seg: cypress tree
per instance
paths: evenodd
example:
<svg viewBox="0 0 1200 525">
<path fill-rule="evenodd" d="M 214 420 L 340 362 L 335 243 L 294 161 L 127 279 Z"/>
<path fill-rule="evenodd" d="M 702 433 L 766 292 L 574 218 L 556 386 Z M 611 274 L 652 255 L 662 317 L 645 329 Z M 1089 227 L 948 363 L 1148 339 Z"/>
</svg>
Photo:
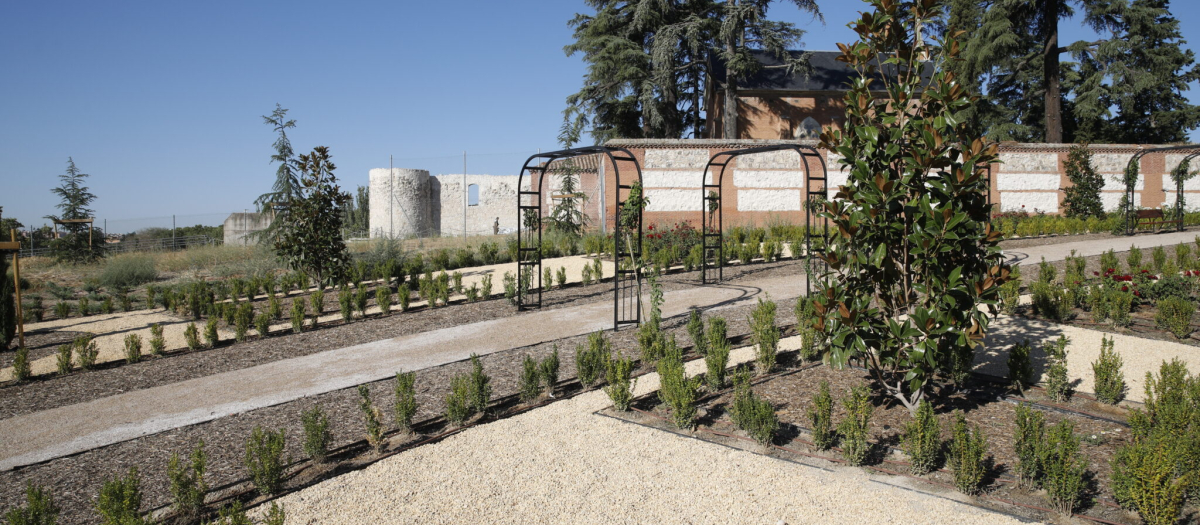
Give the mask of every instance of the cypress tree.
<svg viewBox="0 0 1200 525">
<path fill-rule="evenodd" d="M 11 276 L 8 272 L 8 255 L 0 255 L 0 349 L 7 349 L 14 340 L 17 325 L 15 303 L 15 292 Z"/>
</svg>

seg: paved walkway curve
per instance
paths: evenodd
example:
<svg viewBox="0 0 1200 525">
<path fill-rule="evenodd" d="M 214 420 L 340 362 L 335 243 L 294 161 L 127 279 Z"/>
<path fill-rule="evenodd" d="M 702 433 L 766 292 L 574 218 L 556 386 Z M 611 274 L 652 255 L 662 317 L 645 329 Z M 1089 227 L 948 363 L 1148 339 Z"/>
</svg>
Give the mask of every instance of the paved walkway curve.
<svg viewBox="0 0 1200 525">
<path fill-rule="evenodd" d="M 0 420 L 0 470 L 7 470 L 143 436 L 391 377 L 397 371 L 422 369 L 462 360 L 474 353 L 482 355 L 588 333 L 612 327 L 612 304 L 606 300 L 590 304 L 523 314 L 357 345 L 141 390 L 134 391 L 11 418 Z M 708 309 L 747 304 L 768 294 L 776 300 L 793 298 L 804 292 L 804 276 L 788 276 L 670 291 L 665 294 L 664 317 L 683 314 L 694 306 Z"/>
<path fill-rule="evenodd" d="M 1186 230 L 1181 232 L 1162 233 L 1158 234 L 1146 233 L 1129 236 L 1115 236 L 1110 238 L 1034 246 L 1004 250 L 1009 263 L 1036 264 L 1044 257 L 1047 262 L 1063 260 L 1075 250 L 1077 256 L 1087 257 L 1099 255 L 1108 251 L 1123 252 L 1128 251 L 1131 245 L 1144 249 L 1160 246 L 1172 246 L 1182 243 L 1192 243 L 1200 233 L 1196 230 Z"/>
</svg>

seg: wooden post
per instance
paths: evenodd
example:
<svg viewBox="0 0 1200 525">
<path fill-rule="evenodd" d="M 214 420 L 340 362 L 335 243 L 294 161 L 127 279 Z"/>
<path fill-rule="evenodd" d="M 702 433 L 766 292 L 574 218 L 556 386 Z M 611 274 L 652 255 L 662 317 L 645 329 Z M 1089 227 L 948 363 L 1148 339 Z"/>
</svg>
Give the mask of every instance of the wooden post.
<svg viewBox="0 0 1200 525">
<path fill-rule="evenodd" d="M 25 346 L 23 323 L 23 307 L 21 299 L 21 294 L 19 270 L 19 249 L 13 252 L 13 258 L 16 314 L 18 326 L 19 342 L 19 348 Z M 17 242 L 15 229 L 10 229 L 11 242 Z"/>
</svg>

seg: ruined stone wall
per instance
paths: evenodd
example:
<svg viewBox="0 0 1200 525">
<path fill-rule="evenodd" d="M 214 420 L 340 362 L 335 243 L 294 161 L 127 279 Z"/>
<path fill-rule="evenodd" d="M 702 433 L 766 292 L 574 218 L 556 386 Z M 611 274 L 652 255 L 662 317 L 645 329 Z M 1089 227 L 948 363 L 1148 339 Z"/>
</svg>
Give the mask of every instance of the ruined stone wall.
<svg viewBox="0 0 1200 525">
<path fill-rule="evenodd" d="M 225 245 L 249 246 L 258 245 L 258 239 L 253 234 L 265 229 L 270 225 L 272 217 L 270 213 L 237 212 L 231 214 L 224 222 L 224 237 L 223 241 Z"/>
</svg>

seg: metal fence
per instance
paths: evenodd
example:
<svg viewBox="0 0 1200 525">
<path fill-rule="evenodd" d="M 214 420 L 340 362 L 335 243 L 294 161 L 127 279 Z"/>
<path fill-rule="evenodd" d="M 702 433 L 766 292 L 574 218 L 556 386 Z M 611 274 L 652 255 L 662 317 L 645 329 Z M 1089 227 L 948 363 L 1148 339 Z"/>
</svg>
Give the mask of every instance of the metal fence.
<svg viewBox="0 0 1200 525">
<path fill-rule="evenodd" d="M 116 243 L 108 243 L 101 245 L 107 255 L 138 251 L 168 251 L 186 249 L 190 247 L 217 245 L 222 244 L 222 239 L 214 239 L 205 235 L 183 237 L 133 240 Z M 52 250 L 48 246 L 35 249 L 26 249 L 19 252 L 22 258 L 50 255 Z"/>
</svg>

